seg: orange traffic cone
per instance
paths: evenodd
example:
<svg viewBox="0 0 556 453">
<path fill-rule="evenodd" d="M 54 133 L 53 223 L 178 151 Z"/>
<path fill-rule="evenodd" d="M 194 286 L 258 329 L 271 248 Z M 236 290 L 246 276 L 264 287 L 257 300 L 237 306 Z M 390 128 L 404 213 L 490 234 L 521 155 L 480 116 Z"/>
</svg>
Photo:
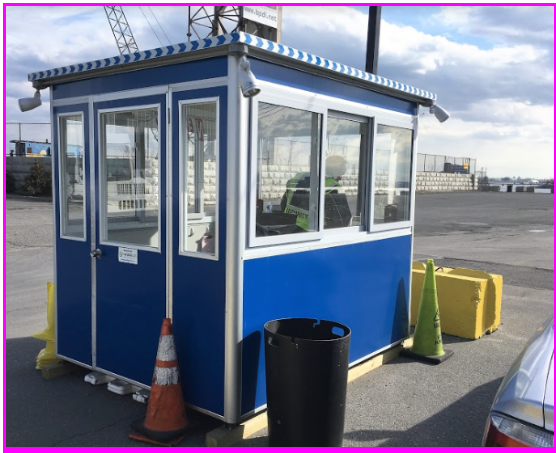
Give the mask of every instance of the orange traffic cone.
<svg viewBox="0 0 556 453">
<path fill-rule="evenodd" d="M 177 356 L 174 343 L 172 324 L 170 319 L 166 318 L 163 322 L 161 332 L 156 360 L 152 385 L 145 419 L 132 424 L 133 431 L 129 434 L 129 438 L 161 446 L 174 446 L 186 437 L 190 428 L 188 418 L 186 414 L 178 366 Z"/>
</svg>

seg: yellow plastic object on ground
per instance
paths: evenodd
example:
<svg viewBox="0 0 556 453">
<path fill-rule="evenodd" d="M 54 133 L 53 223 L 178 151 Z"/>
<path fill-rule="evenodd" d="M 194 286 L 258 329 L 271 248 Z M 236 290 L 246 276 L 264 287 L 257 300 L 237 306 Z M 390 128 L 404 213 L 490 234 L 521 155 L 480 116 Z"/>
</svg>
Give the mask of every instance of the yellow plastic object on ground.
<svg viewBox="0 0 556 453">
<path fill-rule="evenodd" d="M 460 268 L 455 269 L 447 268 L 438 268 L 436 272 L 436 282 L 439 308 L 442 318 L 442 332 L 451 335 L 468 339 L 478 339 L 487 333 L 493 332 L 499 328 L 501 311 L 503 276 L 494 274 L 489 274 L 483 271 Z M 419 298 L 425 275 L 425 264 L 416 261 L 413 265 L 412 279 L 411 320 L 412 324 L 416 323 L 420 302 Z"/>
<path fill-rule="evenodd" d="M 36 369 L 40 370 L 47 365 L 59 362 L 59 360 L 55 354 L 55 314 L 54 291 L 54 284 L 48 281 L 47 286 L 47 328 L 41 332 L 33 335 L 34 338 L 46 341 L 46 347 L 39 352 L 36 360 L 37 362 Z"/>
</svg>

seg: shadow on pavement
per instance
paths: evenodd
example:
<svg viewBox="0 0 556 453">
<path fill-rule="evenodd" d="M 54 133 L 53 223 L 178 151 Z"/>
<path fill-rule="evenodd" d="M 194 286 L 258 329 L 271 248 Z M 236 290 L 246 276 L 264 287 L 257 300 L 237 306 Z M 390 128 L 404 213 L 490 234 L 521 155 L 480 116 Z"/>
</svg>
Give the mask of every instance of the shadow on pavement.
<svg viewBox="0 0 556 453">
<path fill-rule="evenodd" d="M 19 338 L 6 340 L 6 409 L 6 421 L 5 442 L 8 447 L 131 447 L 151 446 L 128 439 L 131 422 L 144 418 L 147 406 L 134 401 L 131 395 L 122 396 L 109 392 L 105 386 L 93 386 L 82 381 L 89 370 L 79 369 L 73 374 L 50 380 L 44 380 L 40 371 L 35 369 L 35 358 L 45 343 L 33 338 Z M 190 410 L 187 414 L 191 420 L 198 419 L 200 426 L 199 431 L 184 440 L 179 446 L 204 446 L 205 434 L 223 423 Z"/>
<path fill-rule="evenodd" d="M 466 447 L 480 447 L 484 429 L 491 403 L 502 380 L 500 378 L 476 388 L 460 399 L 433 416 L 405 431 L 365 430 L 346 432 L 344 438 L 359 442 L 383 441 L 378 447 L 447 447 L 451 446 Z M 471 419 L 468 414 L 476 414 Z M 470 436 L 465 434 L 474 433 Z"/>
<path fill-rule="evenodd" d="M 443 346 L 447 345 L 472 342 L 477 340 L 472 340 L 453 336 L 445 334 L 442 335 Z"/>
<path fill-rule="evenodd" d="M 406 431 L 370 430 L 346 431 L 344 435 L 344 447 L 349 439 L 351 446 L 359 441 L 363 444 L 384 447 L 448 447 L 452 446 L 465 447 L 480 447 L 482 440 L 482 436 L 490 407 L 502 379 L 500 378 L 476 388 L 465 396 L 438 413 Z M 256 438 L 247 439 L 236 445 L 243 447 L 268 447 L 268 437 L 264 436 Z M 476 414 L 471 419 L 468 414 Z M 470 437 L 467 433 L 473 433 Z"/>
</svg>

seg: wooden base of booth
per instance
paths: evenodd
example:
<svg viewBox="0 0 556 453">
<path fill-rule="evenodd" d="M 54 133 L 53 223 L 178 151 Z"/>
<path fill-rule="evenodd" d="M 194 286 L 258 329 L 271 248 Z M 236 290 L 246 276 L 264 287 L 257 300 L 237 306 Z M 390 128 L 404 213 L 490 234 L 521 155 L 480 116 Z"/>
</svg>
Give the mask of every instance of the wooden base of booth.
<svg viewBox="0 0 556 453">
<path fill-rule="evenodd" d="M 224 425 L 206 434 L 205 447 L 229 447 L 251 436 L 267 427 L 267 413 L 265 411 L 237 425 Z M 402 350 L 410 348 L 413 344 L 412 336 L 400 344 L 351 368 L 348 373 L 348 382 L 351 382 L 378 368 L 401 355 Z"/>
</svg>

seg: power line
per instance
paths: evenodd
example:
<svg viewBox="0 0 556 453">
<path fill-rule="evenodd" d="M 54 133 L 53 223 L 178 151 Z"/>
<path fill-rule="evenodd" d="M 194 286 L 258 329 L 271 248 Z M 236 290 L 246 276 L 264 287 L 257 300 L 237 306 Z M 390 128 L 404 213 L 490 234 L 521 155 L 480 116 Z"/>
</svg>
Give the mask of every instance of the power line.
<svg viewBox="0 0 556 453">
<path fill-rule="evenodd" d="M 172 44 L 164 29 L 158 20 L 156 16 L 152 10 L 150 6 L 148 6 L 149 10 L 155 19 L 160 28 L 164 34 L 170 45 Z"/>
<path fill-rule="evenodd" d="M 151 24 L 149 20 L 145 14 L 141 6 L 138 6 L 140 10 L 147 22 L 151 29 L 155 35 L 161 46 L 163 46 L 163 44 L 158 35 Z"/>
</svg>

